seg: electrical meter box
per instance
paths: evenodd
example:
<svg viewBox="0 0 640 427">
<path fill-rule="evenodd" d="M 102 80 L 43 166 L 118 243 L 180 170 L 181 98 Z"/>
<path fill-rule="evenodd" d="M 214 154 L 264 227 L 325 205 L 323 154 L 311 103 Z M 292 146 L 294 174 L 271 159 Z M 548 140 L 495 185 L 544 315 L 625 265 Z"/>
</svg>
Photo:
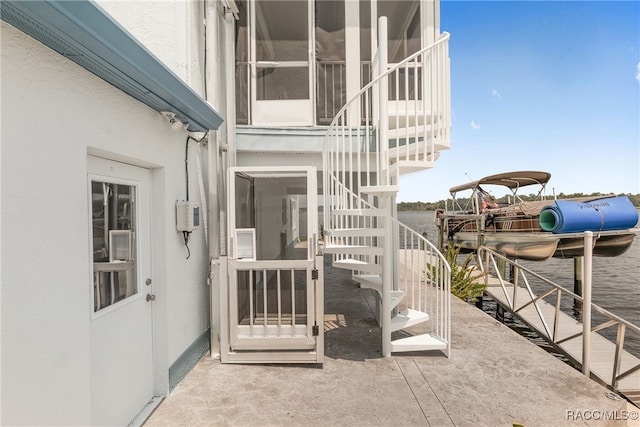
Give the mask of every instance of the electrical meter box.
<svg viewBox="0 0 640 427">
<path fill-rule="evenodd" d="M 176 223 L 177 231 L 182 232 L 191 232 L 200 225 L 200 207 L 197 202 L 189 201 L 176 201 Z"/>
</svg>

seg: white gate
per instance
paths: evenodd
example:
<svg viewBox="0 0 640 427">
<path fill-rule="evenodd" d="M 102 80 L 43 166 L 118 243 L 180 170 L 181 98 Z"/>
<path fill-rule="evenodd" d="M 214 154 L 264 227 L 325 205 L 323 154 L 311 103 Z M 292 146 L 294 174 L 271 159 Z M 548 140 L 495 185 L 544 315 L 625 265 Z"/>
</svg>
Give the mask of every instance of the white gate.
<svg viewBox="0 0 640 427">
<path fill-rule="evenodd" d="M 309 167 L 240 167 L 230 169 L 229 186 L 229 256 L 221 261 L 221 276 L 227 279 L 222 288 L 221 358 L 224 363 L 323 363 L 323 258 L 317 255 L 317 169 Z"/>
</svg>

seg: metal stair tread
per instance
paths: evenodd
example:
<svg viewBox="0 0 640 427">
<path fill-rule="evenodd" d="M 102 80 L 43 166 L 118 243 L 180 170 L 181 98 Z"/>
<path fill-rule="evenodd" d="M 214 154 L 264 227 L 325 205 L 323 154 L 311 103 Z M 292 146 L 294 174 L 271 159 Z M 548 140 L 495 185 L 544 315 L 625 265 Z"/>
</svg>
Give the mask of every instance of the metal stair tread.
<svg viewBox="0 0 640 427">
<path fill-rule="evenodd" d="M 382 296 L 382 277 L 379 275 L 354 275 L 353 277 L 354 281 L 358 282 L 361 288 L 367 289 L 371 289 L 376 291 Z M 390 298 L 391 302 L 390 309 L 392 310 L 396 308 L 406 295 L 406 291 L 396 290 L 391 290 L 390 293 Z"/>
<path fill-rule="evenodd" d="M 354 259 L 347 258 L 341 260 L 333 261 L 332 265 L 335 267 L 340 268 L 357 271 L 363 271 L 376 274 L 380 274 L 382 271 L 382 267 L 379 265 L 367 262 Z"/>
<path fill-rule="evenodd" d="M 408 126 L 396 127 L 392 127 L 393 123 L 389 128 L 387 135 L 389 139 L 406 138 L 415 138 L 416 136 L 421 139 L 424 138 L 426 132 L 428 132 L 433 129 L 433 125 L 421 125 L 423 124 L 415 125 L 409 124 Z"/>
<path fill-rule="evenodd" d="M 395 316 L 391 320 L 391 332 L 395 331 L 412 326 L 425 322 L 429 320 L 429 314 L 416 310 L 410 309 L 406 309 Z"/>
<path fill-rule="evenodd" d="M 343 215 L 350 216 L 384 216 L 388 213 L 382 209 L 372 208 L 356 208 L 352 209 L 332 209 L 331 214 L 335 216 Z"/>
<path fill-rule="evenodd" d="M 361 186 L 359 190 L 363 193 L 373 195 L 378 195 L 393 194 L 399 191 L 399 185 L 375 185 L 373 186 Z"/>
<path fill-rule="evenodd" d="M 369 228 L 336 228 L 328 230 L 325 230 L 325 234 L 333 236 L 350 236 L 367 237 L 380 236 L 384 235 L 384 229 L 380 228 L 375 228 L 371 227 Z"/>
<path fill-rule="evenodd" d="M 401 174 L 406 173 L 413 172 L 430 169 L 434 167 L 435 163 L 434 161 L 428 160 L 410 161 L 402 160 L 399 162 L 392 162 L 389 168 L 390 173 L 395 173 L 399 170 Z"/>
<path fill-rule="evenodd" d="M 417 141 L 411 141 L 407 144 L 405 143 L 391 147 L 389 147 L 389 153 L 390 157 L 394 157 L 398 151 L 402 152 L 407 150 L 407 145 L 410 151 L 416 152 L 416 146 L 418 153 L 438 153 L 444 150 L 450 149 L 450 142 L 448 141 L 437 138 L 431 138 L 428 140 L 420 139 Z M 394 137 L 393 141 L 398 141 Z"/>
<path fill-rule="evenodd" d="M 422 335 L 417 335 L 399 339 L 391 342 L 391 351 L 394 352 L 422 351 L 429 350 L 443 350 L 447 348 L 447 344 L 440 339 L 430 334 L 424 334 Z"/>
<path fill-rule="evenodd" d="M 328 244 L 324 246 L 324 252 L 327 253 L 350 254 L 351 255 L 357 254 L 368 255 L 381 255 L 383 252 L 383 248 L 373 246 L 359 245 Z"/>
<path fill-rule="evenodd" d="M 391 291 L 391 305 L 390 309 L 392 310 L 395 309 L 404 298 L 406 294 L 406 292 L 399 290 L 395 291 Z"/>
<path fill-rule="evenodd" d="M 382 290 L 382 277 L 377 274 L 373 275 L 354 275 L 353 280 L 359 283 L 361 288 L 366 288 L 373 289 L 379 292 L 383 291 Z"/>
<path fill-rule="evenodd" d="M 399 153 L 399 156 L 392 156 L 389 161 L 391 166 L 395 165 L 408 166 L 417 165 L 421 164 L 425 165 L 429 163 L 432 164 L 440 157 L 440 152 L 435 152 L 433 157 L 430 153 L 418 153 L 419 158 L 411 158 L 407 159 L 404 153 Z M 411 156 L 415 156 L 415 153 L 410 153 Z"/>
</svg>

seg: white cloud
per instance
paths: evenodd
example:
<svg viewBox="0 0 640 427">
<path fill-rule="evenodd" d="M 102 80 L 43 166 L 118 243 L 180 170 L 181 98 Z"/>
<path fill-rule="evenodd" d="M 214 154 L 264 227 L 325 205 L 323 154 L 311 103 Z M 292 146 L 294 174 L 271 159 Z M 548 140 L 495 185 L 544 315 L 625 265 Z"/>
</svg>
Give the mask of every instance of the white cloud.
<svg viewBox="0 0 640 427">
<path fill-rule="evenodd" d="M 501 99 L 501 95 L 495 88 L 493 89 L 492 90 L 492 96 L 497 98 L 500 99 Z"/>
<path fill-rule="evenodd" d="M 476 130 L 481 128 L 480 127 L 475 121 L 476 120 L 472 120 L 470 124 L 473 130 L 474 129 Z"/>
<path fill-rule="evenodd" d="M 635 77 L 640 83 L 640 62 L 639 62 L 636 67 L 636 73 Z"/>
</svg>

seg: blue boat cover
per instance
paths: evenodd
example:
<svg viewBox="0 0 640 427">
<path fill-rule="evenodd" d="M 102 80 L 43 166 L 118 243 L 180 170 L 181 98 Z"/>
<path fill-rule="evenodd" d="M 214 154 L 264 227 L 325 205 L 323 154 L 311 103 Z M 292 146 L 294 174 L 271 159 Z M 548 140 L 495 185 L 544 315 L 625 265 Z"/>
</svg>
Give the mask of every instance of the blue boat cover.
<svg viewBox="0 0 640 427">
<path fill-rule="evenodd" d="M 539 219 L 540 226 L 543 231 L 555 233 L 567 233 L 589 231 L 622 230 L 634 227 L 638 222 L 638 211 L 627 196 L 619 196 L 594 200 L 589 202 L 578 202 L 567 200 L 557 200 L 554 205 L 545 206 L 541 211 Z"/>
</svg>

